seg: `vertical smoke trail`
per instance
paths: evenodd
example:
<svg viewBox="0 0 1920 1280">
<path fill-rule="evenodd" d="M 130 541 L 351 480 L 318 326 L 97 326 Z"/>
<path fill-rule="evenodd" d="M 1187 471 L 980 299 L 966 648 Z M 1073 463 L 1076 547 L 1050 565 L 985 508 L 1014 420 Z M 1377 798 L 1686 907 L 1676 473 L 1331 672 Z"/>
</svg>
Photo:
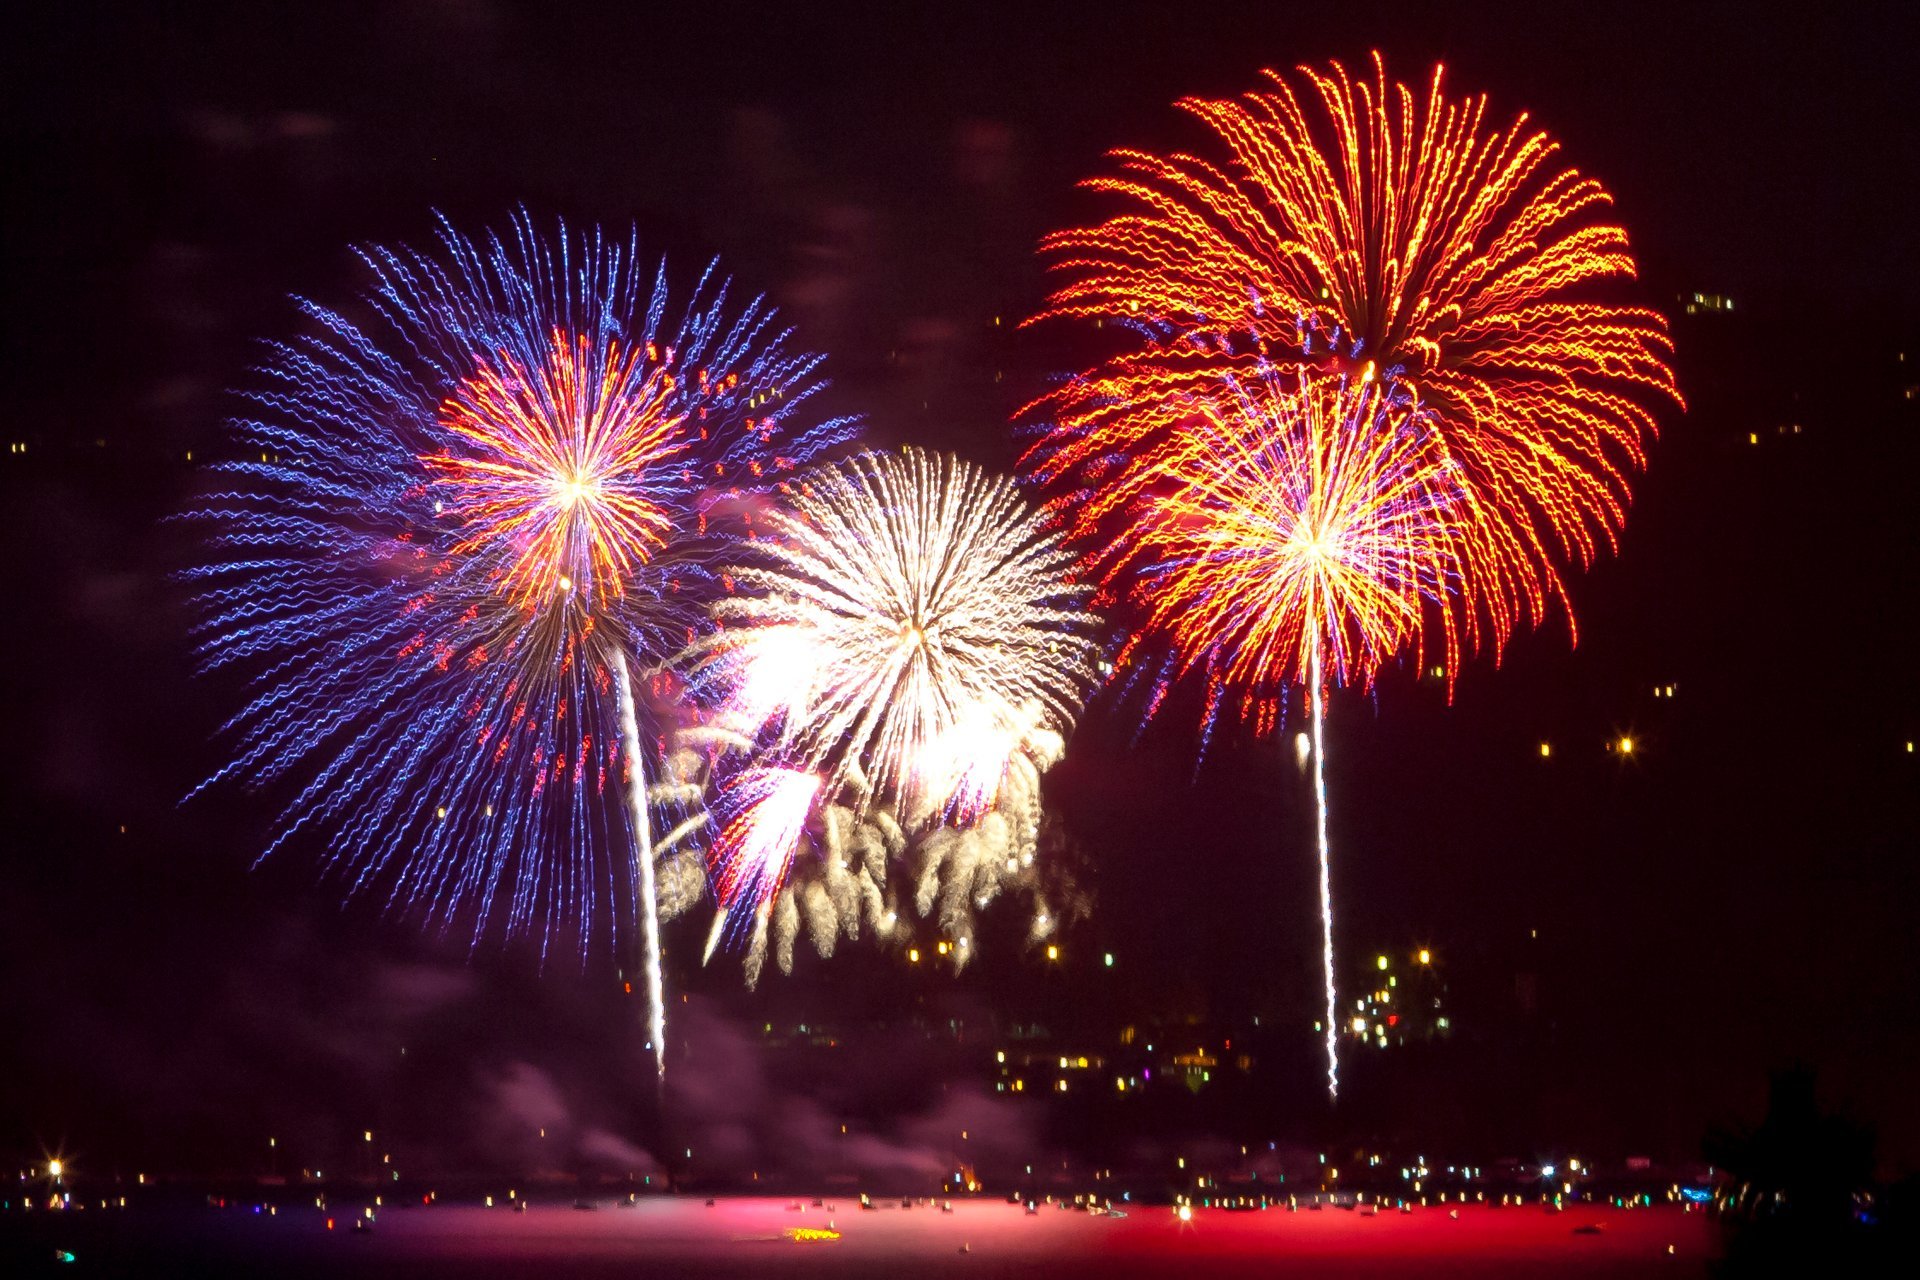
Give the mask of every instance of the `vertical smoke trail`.
<svg viewBox="0 0 1920 1280">
<path fill-rule="evenodd" d="M 638 848 L 637 853 L 650 1038 L 655 1055 L 658 1078 L 665 1080 L 665 1034 L 664 995 L 653 845 L 644 759 L 640 746 L 636 712 L 625 653 L 616 647 L 613 656 L 623 740 L 630 767 L 629 797 Z"/>
<path fill-rule="evenodd" d="M 1312 714 L 1312 749 L 1315 787 L 1320 896 L 1323 931 L 1323 962 L 1327 1006 L 1325 1031 L 1330 1099 L 1338 1099 L 1336 999 L 1332 930 L 1333 914 L 1330 879 L 1330 854 L 1327 821 L 1327 802 L 1324 767 L 1324 692 L 1321 680 L 1319 635 L 1315 628 L 1309 643 L 1310 691 Z"/>
</svg>

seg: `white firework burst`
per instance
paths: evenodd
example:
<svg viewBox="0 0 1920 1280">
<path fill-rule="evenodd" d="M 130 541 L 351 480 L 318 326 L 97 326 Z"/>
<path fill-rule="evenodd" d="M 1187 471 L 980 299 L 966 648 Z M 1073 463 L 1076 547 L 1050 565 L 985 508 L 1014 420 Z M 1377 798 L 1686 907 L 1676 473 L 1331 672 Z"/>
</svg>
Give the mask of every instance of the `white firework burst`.
<svg viewBox="0 0 1920 1280">
<path fill-rule="evenodd" d="M 822 954 L 866 923 L 880 937 L 891 933 L 903 896 L 923 915 L 936 915 L 958 964 L 970 954 L 972 912 L 1015 883 L 1033 886 L 1040 776 L 1055 760 L 1097 676 L 1099 622 L 1070 573 L 1074 558 L 1005 480 L 952 457 L 909 448 L 897 453 L 870 452 L 808 474 L 791 485 L 789 508 L 775 511 L 728 571 L 736 590 L 714 610 L 719 629 L 691 655 L 697 681 L 717 702 L 706 748 L 751 746 L 752 758 L 819 779 L 818 799 L 801 834 L 814 856 L 791 856 L 755 895 L 724 895 L 712 942 L 729 922 L 752 931 L 750 970 L 756 971 L 771 926 L 775 959 L 786 968 L 802 927 Z M 765 845 L 732 827 L 757 820 L 755 805 L 731 806 L 724 781 L 718 805 L 729 824 L 716 843 L 715 881 L 732 887 L 748 882 L 724 861 L 728 851 Z"/>
</svg>

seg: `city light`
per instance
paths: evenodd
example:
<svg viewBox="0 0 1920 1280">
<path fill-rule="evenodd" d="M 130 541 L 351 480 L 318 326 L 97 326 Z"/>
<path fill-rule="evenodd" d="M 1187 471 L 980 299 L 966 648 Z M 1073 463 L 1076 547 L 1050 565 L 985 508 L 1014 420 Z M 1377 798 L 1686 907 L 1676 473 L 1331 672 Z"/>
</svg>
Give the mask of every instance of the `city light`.
<svg viewBox="0 0 1920 1280">
<path fill-rule="evenodd" d="M 1423 948 L 1418 953 L 1418 960 L 1419 964 L 1424 966 L 1431 964 L 1431 952 L 1427 949 Z"/>
</svg>

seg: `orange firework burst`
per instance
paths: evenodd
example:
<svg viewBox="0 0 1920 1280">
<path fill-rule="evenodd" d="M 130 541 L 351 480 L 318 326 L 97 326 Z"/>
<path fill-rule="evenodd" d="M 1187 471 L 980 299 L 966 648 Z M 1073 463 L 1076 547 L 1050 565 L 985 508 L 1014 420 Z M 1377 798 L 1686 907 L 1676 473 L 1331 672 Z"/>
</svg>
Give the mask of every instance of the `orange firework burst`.
<svg viewBox="0 0 1920 1280">
<path fill-rule="evenodd" d="M 1567 603 L 1561 568 L 1612 547 L 1658 406 L 1678 402 L 1665 320 L 1612 297 L 1635 273 L 1624 230 L 1605 219 L 1606 190 L 1555 159 L 1558 145 L 1521 118 L 1490 128 L 1485 98 L 1449 99 L 1437 68 L 1424 95 L 1389 79 L 1377 54 L 1371 79 L 1302 67 L 1303 89 L 1281 76 L 1236 100 L 1185 99 L 1180 105 L 1209 128 L 1225 159 L 1117 151 L 1122 173 L 1086 184 L 1124 199 L 1126 211 L 1042 242 L 1063 277 L 1042 316 L 1112 320 L 1147 340 L 1046 395 L 1029 410 L 1051 421 L 1024 465 L 1054 492 L 1047 510 L 1094 543 L 1109 595 L 1130 598 L 1146 626 L 1122 657 L 1161 640 L 1171 647 L 1154 706 L 1173 675 L 1200 669 L 1207 678 L 1206 732 L 1230 700 L 1259 736 L 1276 730 L 1281 691 L 1297 681 L 1310 702 L 1329 1090 L 1336 1095 L 1338 1030 L 1324 731 L 1326 692 L 1333 683 L 1367 684 L 1391 655 L 1421 651 L 1435 626 L 1449 675 L 1482 642 L 1498 654 L 1517 624 L 1538 624 L 1552 599 Z"/>
<path fill-rule="evenodd" d="M 666 463 L 686 447 L 680 436 L 684 416 L 668 408 L 675 378 L 646 350 L 609 339 L 602 346 L 555 328 L 542 367 L 527 370 L 506 350 L 461 382 L 442 406 L 442 426 L 472 447 L 467 455 L 438 454 L 424 459 L 434 476 L 434 494 L 450 518 L 466 531 L 453 552 L 492 558 L 502 589 L 515 605 L 530 606 L 575 592 L 589 609 L 621 598 L 633 568 L 646 563 L 665 542 L 670 519 L 658 490 Z"/>
<path fill-rule="evenodd" d="M 1401 650 L 1421 651 L 1427 625 L 1438 624 L 1446 651 L 1455 648 L 1454 591 L 1464 547 L 1452 521 L 1461 498 L 1458 471 L 1413 398 L 1389 384 L 1292 368 L 1222 382 L 1213 394 L 1187 396 L 1184 428 L 1131 475 L 1130 534 L 1104 558 L 1108 587 L 1135 600 L 1143 623 L 1141 635 L 1167 637 L 1180 670 L 1205 670 L 1213 709 L 1227 689 L 1239 691 L 1240 712 L 1263 733 L 1273 727 L 1284 687 L 1309 684 L 1316 654 L 1331 683 L 1369 685 L 1382 662 Z M 1124 666 L 1141 640 L 1135 637 L 1119 657 Z"/>
<path fill-rule="evenodd" d="M 1558 162 L 1558 145 L 1521 116 L 1503 128 L 1489 126 L 1486 99 L 1447 97 L 1437 68 L 1424 95 L 1389 79 L 1377 54 L 1371 79 L 1302 67 L 1303 89 L 1272 71 L 1264 88 L 1233 100 L 1184 99 L 1179 105 L 1210 129 L 1226 158 L 1116 151 L 1122 173 L 1085 184 L 1125 199 L 1130 207 L 1098 225 L 1051 234 L 1042 245 L 1064 276 L 1043 316 L 1113 319 L 1147 333 L 1147 347 L 1060 387 L 1034 406 L 1054 427 L 1028 463 L 1041 479 L 1100 484 L 1141 461 L 1184 392 L 1274 359 L 1391 380 L 1417 393 L 1426 429 L 1442 438 L 1460 498 L 1448 511 L 1465 554 L 1458 572 L 1463 640 L 1500 649 L 1517 623 L 1538 624 L 1552 598 L 1565 602 L 1561 565 L 1588 563 L 1601 545 L 1612 546 L 1658 405 L 1677 401 L 1666 323 L 1657 313 L 1610 299 L 1635 270 L 1624 230 L 1605 218 L 1611 199 L 1598 182 Z M 1448 646 L 1450 673 L 1461 650 Z"/>
</svg>

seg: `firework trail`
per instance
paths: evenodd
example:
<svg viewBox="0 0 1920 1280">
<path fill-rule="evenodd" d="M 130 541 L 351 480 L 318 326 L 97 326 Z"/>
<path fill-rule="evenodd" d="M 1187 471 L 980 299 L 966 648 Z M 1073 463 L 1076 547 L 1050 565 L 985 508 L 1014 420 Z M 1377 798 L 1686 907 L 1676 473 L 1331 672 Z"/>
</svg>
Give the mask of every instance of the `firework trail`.
<svg viewBox="0 0 1920 1280">
<path fill-rule="evenodd" d="M 1019 498 L 1012 483 L 954 459 L 909 449 L 818 469 L 785 486 L 791 506 L 770 513 L 727 573 L 736 590 L 714 608 L 719 628 L 693 655 L 695 678 L 716 708 L 707 742 L 727 741 L 756 767 L 716 779 L 724 828 L 712 854 L 721 908 L 709 950 L 730 930 L 771 928 L 783 968 L 790 964 L 792 937 L 803 922 L 823 955 L 866 922 L 885 935 L 899 915 L 888 866 L 912 850 L 920 864 L 910 892 L 920 915 L 936 909 L 962 964 L 971 942 L 970 912 L 1032 871 L 1040 814 L 1039 785 L 1096 678 L 1096 620 L 1067 573 L 1073 557 Z M 749 950 L 749 976 L 757 973 L 760 942 Z M 774 776 L 784 780 L 773 801 L 764 791 Z"/>
<path fill-rule="evenodd" d="M 795 350 L 760 300 L 729 308 L 726 282 L 707 269 L 684 312 L 670 318 L 665 270 L 644 267 L 635 242 L 567 231 L 547 240 L 522 215 L 506 235 L 475 242 L 443 225 L 439 257 L 377 247 L 360 253 L 375 282 L 353 317 L 304 302 L 310 332 L 270 348 L 248 416 L 232 424 L 239 456 L 217 467 L 216 490 L 188 517 L 206 529 L 208 560 L 185 575 L 196 586 L 203 667 L 244 670 L 254 692 L 227 727 L 234 758 L 210 781 L 297 784 L 262 858 L 311 833 L 348 887 L 438 924 L 537 938 L 543 957 L 563 938 L 577 941 L 583 963 L 596 937 L 621 938 L 629 906 L 640 909 L 656 1056 L 664 1053 L 648 806 L 654 802 L 641 723 L 656 718 L 628 666 L 647 669 L 682 646 L 704 611 L 700 563 L 674 552 L 711 503 L 760 488 L 851 433 L 848 420 L 806 420 L 820 357 Z"/>
<path fill-rule="evenodd" d="M 1517 624 L 1537 625 L 1554 599 L 1565 605 L 1564 565 L 1584 565 L 1615 539 L 1658 407 L 1679 402 L 1664 318 L 1612 299 L 1636 271 L 1624 230 L 1608 220 L 1605 188 L 1557 161 L 1558 144 L 1520 117 L 1504 127 L 1490 126 L 1485 98 L 1449 98 L 1438 68 L 1424 93 L 1389 80 L 1377 54 L 1371 78 L 1307 68 L 1233 100 L 1185 99 L 1179 105 L 1208 129 L 1213 156 L 1116 151 L 1120 174 L 1086 183 L 1126 206 L 1099 224 L 1052 234 L 1042 243 L 1061 278 L 1042 317 L 1090 318 L 1136 330 L 1140 344 L 1063 384 L 1028 408 L 1045 425 L 1022 470 L 1049 490 L 1048 514 L 1137 572 L 1140 585 L 1167 593 L 1153 618 L 1176 655 L 1161 672 L 1206 671 L 1206 732 L 1223 710 L 1236 710 L 1261 735 L 1276 729 L 1284 686 L 1302 682 L 1311 694 L 1328 1000 L 1329 1087 L 1337 1092 L 1322 723 L 1329 684 L 1368 683 L 1386 657 L 1431 642 L 1451 686 L 1465 655 L 1484 645 L 1497 656 Z M 1293 365 L 1303 386 L 1329 378 L 1385 387 L 1419 409 L 1403 430 L 1385 431 L 1363 412 L 1355 432 L 1372 443 L 1410 437 L 1404 463 L 1352 474 L 1416 479 L 1421 493 L 1383 533 L 1402 558 L 1439 574 L 1357 571 L 1347 585 L 1376 584 L 1342 599 L 1342 584 L 1315 571 L 1234 600 L 1218 591 L 1225 572 L 1193 547 L 1164 561 L 1128 555 L 1129 521 L 1150 488 L 1207 479 L 1181 441 L 1197 404 L 1219 404 L 1221 384 L 1242 388 Z M 1273 427 L 1255 412 L 1245 422 L 1256 442 Z"/>
<path fill-rule="evenodd" d="M 1319 901 L 1322 927 L 1322 951 L 1325 1010 L 1324 1042 L 1327 1056 L 1329 1097 L 1338 1098 L 1338 1004 L 1333 937 L 1333 906 L 1331 882 L 1331 857 L 1327 816 L 1328 805 L 1325 778 L 1324 724 L 1325 687 L 1322 682 L 1321 648 L 1317 633 L 1309 642 L 1309 685 L 1311 725 Z"/>
<path fill-rule="evenodd" d="M 623 745 L 630 770 L 628 797 L 636 848 L 642 940 L 643 977 L 647 994 L 649 1042 L 654 1046 L 657 1076 L 664 1077 L 666 1036 L 664 979 L 659 931 L 660 917 L 655 868 L 655 851 L 648 793 L 641 763 L 646 759 L 641 744 L 631 675 L 624 649 L 616 648 L 611 652 L 615 689 Z"/>
</svg>

